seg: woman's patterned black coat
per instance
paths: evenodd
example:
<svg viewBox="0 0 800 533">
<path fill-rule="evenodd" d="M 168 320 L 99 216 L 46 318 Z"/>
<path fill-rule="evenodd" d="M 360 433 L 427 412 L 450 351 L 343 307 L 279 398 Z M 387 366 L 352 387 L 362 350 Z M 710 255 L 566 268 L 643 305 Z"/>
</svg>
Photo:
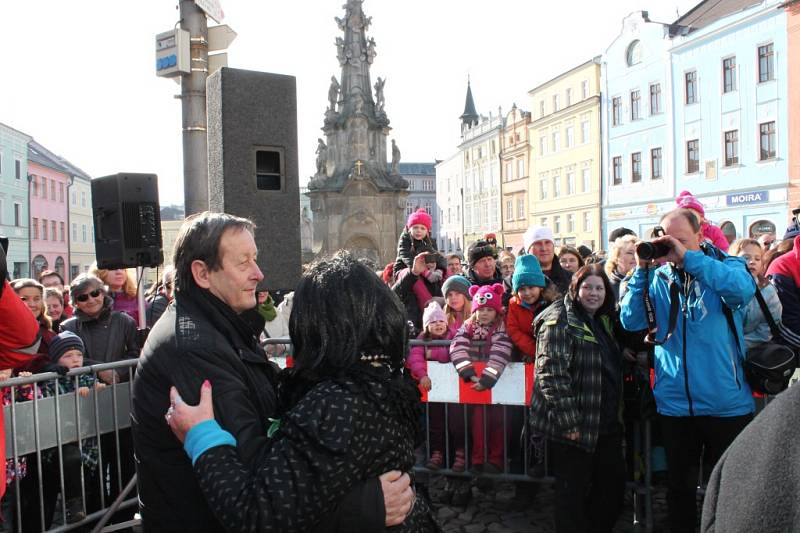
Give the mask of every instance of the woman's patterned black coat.
<svg viewBox="0 0 800 533">
<path fill-rule="evenodd" d="M 416 407 L 398 399 L 401 394 L 384 371 L 382 377 L 370 371 L 317 382 L 281 420 L 270 449 L 256 469 L 250 470 L 242 465 L 235 448 L 228 446 L 213 447 L 199 457 L 195 465 L 195 472 L 207 501 L 221 523 L 231 532 L 296 531 L 343 531 L 352 529 L 330 521 L 329 516 L 338 502 L 354 485 L 392 470 L 410 471 L 413 467 L 415 441 L 419 433 Z M 389 529 L 393 531 L 440 531 L 424 498 L 418 497 L 411 513 L 403 524 Z M 352 522 L 358 524 L 358 516 Z"/>
</svg>

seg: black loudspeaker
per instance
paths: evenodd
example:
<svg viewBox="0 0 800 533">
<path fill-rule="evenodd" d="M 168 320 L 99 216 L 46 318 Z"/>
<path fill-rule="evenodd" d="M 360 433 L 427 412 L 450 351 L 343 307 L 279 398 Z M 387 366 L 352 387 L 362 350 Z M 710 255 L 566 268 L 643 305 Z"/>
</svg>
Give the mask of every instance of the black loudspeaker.
<svg viewBox="0 0 800 533">
<path fill-rule="evenodd" d="M 227 68 L 222 68 L 207 79 L 209 182 L 209 204 L 212 211 L 223 212 L 251 219 L 256 223 L 255 240 L 259 250 L 258 263 L 266 278 L 261 286 L 272 291 L 293 291 L 301 272 L 300 216 L 297 132 L 296 79 L 290 76 Z"/>
<path fill-rule="evenodd" d="M 160 209 L 158 198 L 157 176 L 153 174 L 122 173 L 114 175 L 93 179 L 91 185 L 96 255 L 98 267 L 102 269 L 110 269 L 140 267 L 156 267 L 163 263 Z"/>
</svg>

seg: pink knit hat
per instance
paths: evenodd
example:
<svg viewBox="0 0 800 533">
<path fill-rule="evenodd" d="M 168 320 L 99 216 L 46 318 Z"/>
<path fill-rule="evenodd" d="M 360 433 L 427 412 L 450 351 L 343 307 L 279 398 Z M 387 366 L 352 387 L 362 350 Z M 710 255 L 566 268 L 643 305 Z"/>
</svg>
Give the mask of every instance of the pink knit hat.
<svg viewBox="0 0 800 533">
<path fill-rule="evenodd" d="M 439 304 L 435 301 L 431 301 L 427 306 L 424 311 L 423 316 L 423 327 L 426 328 L 430 324 L 434 322 L 441 321 L 446 322 L 446 317 L 444 312 Z"/>
<path fill-rule="evenodd" d="M 682 191 L 678 196 L 676 200 L 676 204 L 678 208 L 686 208 L 694 210 L 700 213 L 701 217 L 705 217 L 704 206 L 688 191 Z"/>
<path fill-rule="evenodd" d="M 470 287 L 469 292 L 472 297 L 471 311 L 474 312 L 481 308 L 489 307 L 495 310 L 498 314 L 502 314 L 502 300 L 504 292 L 504 288 L 502 284 L 496 283 L 492 285 L 480 286 L 474 285 Z"/>
<path fill-rule="evenodd" d="M 427 229 L 429 233 L 432 228 L 432 217 L 426 212 L 424 208 L 420 208 L 408 217 L 406 227 L 410 228 L 411 226 L 419 224 L 424 225 Z"/>
</svg>

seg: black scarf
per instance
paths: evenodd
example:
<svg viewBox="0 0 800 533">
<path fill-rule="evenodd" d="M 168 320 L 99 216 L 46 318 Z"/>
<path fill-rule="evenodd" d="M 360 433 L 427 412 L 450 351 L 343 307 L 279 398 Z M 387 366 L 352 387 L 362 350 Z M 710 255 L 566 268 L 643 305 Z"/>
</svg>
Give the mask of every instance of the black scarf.
<svg viewBox="0 0 800 533">
<path fill-rule="evenodd" d="M 199 305 L 210 308 L 216 316 L 221 318 L 229 327 L 221 331 L 233 345 L 244 345 L 253 351 L 260 352 L 258 344 L 258 337 L 263 329 L 265 322 L 255 307 L 242 313 L 238 314 L 227 304 L 218 298 L 209 291 L 198 287 L 191 287 L 187 292 L 189 297 L 197 301 Z M 232 338 L 229 332 L 235 332 L 237 338 Z"/>
</svg>

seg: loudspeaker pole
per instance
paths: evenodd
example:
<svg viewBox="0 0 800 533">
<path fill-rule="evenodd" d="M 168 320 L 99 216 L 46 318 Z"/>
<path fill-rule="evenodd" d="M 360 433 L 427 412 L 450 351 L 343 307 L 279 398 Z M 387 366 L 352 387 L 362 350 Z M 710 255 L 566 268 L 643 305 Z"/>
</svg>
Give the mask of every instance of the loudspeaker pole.
<svg viewBox="0 0 800 533">
<path fill-rule="evenodd" d="M 206 15 L 193 0 L 180 0 L 180 28 L 189 32 L 190 38 L 191 61 L 190 73 L 181 75 L 182 122 L 185 212 L 186 216 L 209 209 L 208 179 L 208 162 L 206 100 L 206 82 L 208 75 L 208 29 Z"/>
</svg>

